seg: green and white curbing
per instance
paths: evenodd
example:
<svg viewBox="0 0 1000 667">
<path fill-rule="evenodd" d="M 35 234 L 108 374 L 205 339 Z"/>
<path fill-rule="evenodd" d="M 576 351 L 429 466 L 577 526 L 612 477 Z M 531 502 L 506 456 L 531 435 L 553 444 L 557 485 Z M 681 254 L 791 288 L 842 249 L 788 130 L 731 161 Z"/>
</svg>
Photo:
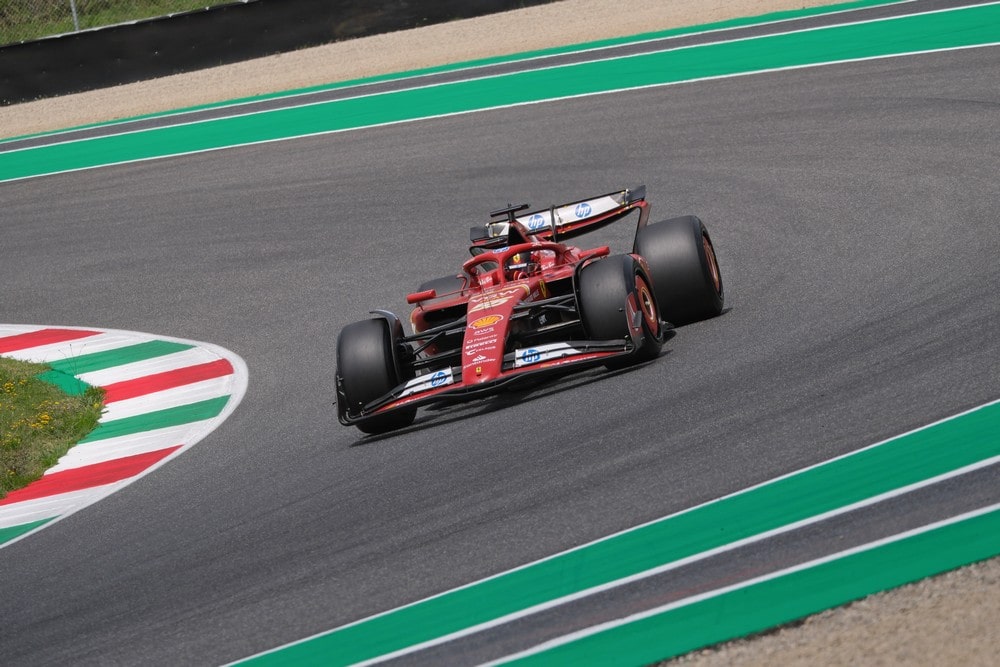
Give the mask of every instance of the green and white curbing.
<svg viewBox="0 0 1000 667">
<path fill-rule="evenodd" d="M 0 324 L 0 355 L 26 361 L 47 363 L 54 369 L 42 377 L 73 393 L 82 391 L 87 385 L 105 388 L 107 404 L 96 429 L 69 450 L 41 479 L 0 499 L 0 549 L 119 490 L 198 443 L 222 423 L 235 409 L 246 392 L 248 377 L 246 363 L 237 355 L 217 345 L 138 332 L 95 328 Z"/>
</svg>

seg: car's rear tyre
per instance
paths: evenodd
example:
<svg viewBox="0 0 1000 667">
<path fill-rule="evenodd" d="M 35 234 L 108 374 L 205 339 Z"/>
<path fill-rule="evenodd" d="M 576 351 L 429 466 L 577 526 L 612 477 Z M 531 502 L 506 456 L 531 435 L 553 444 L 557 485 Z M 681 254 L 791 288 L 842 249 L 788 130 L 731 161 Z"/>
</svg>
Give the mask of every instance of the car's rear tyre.
<svg viewBox="0 0 1000 667">
<path fill-rule="evenodd" d="M 637 232 L 633 251 L 645 259 L 649 268 L 657 303 L 664 319 L 678 326 L 717 316 L 722 312 L 724 300 L 723 282 L 712 242 L 702 221 L 695 216 L 686 216 L 649 224 Z"/>
<path fill-rule="evenodd" d="M 614 367 L 655 358 L 659 353 L 663 343 L 660 328 L 660 318 L 655 297 L 650 287 L 650 281 L 637 261 L 631 255 L 616 255 L 587 264 L 581 269 L 578 279 L 578 299 L 581 321 L 587 335 L 596 340 L 632 339 L 636 346 L 634 353 L 628 357 L 616 359 L 605 365 Z M 641 320 L 641 331 L 637 336 L 629 320 L 638 313 Z"/>
<path fill-rule="evenodd" d="M 347 414 L 357 415 L 365 404 L 384 395 L 403 381 L 393 351 L 402 332 L 392 330 L 388 321 L 382 318 L 357 322 L 346 326 L 339 335 L 337 345 L 337 373 Z M 355 425 L 365 433 L 380 433 L 407 426 L 415 420 L 416 407 L 404 408 L 358 421 Z"/>
</svg>

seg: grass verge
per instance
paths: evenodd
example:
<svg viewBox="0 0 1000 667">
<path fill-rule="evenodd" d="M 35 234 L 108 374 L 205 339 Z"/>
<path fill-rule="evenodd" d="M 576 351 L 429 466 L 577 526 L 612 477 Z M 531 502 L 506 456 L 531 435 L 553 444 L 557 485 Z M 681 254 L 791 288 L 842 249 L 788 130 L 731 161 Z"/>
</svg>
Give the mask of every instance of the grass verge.
<svg viewBox="0 0 1000 667">
<path fill-rule="evenodd" d="M 5 497 L 9 492 L 27 485 L 36 480 L 77 442 L 95 428 L 103 409 L 103 390 L 96 387 L 88 387 L 76 395 L 68 393 L 55 384 L 39 379 L 38 375 L 51 371 L 47 365 L 31 363 L 0 357 L 0 498 Z"/>
<path fill-rule="evenodd" d="M 72 8 L 69 0 L 35 0 L 29 3 L 22 0 L 0 0 L 0 46 L 74 31 Z M 75 0 L 80 30 L 163 16 L 175 13 L 203 9 L 210 6 L 229 3 L 233 0 Z"/>
</svg>

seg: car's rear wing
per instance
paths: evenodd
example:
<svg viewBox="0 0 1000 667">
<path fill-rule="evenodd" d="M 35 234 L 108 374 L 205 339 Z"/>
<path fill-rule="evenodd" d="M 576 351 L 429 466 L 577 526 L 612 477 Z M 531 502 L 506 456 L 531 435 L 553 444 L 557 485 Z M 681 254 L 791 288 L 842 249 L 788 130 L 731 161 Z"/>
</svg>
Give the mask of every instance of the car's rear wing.
<svg viewBox="0 0 1000 667">
<path fill-rule="evenodd" d="M 645 184 L 633 188 L 625 189 L 560 205 L 528 212 L 517 217 L 517 213 L 529 208 L 528 204 L 511 205 L 491 213 L 493 217 L 506 216 L 506 220 L 498 220 L 486 225 L 473 226 L 470 231 L 470 239 L 473 244 L 473 255 L 479 249 L 503 246 L 532 240 L 543 241 L 547 240 L 558 241 L 574 237 L 594 230 L 619 220 L 638 209 L 640 213 L 637 227 L 645 226 L 648 215 L 649 205 L 645 200 L 646 192 Z M 516 240 L 511 240 L 511 225 L 517 222 Z"/>
<path fill-rule="evenodd" d="M 645 184 L 633 188 L 621 190 L 602 195 L 530 212 L 516 218 L 528 231 L 534 237 L 546 240 L 550 239 L 559 240 L 576 236 L 593 230 L 619 220 L 638 208 L 643 219 L 648 215 L 645 201 L 646 191 Z"/>
</svg>

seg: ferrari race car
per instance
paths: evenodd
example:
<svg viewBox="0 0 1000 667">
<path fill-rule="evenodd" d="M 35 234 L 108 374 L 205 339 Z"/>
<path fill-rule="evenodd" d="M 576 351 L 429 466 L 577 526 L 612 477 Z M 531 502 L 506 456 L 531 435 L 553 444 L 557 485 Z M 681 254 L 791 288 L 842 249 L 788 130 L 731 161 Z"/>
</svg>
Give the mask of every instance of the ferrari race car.
<svg viewBox="0 0 1000 667">
<path fill-rule="evenodd" d="M 655 358 L 672 327 L 720 315 L 723 305 L 723 283 L 712 243 L 704 225 L 695 215 L 648 223 L 650 205 L 645 199 L 645 185 L 530 212 L 527 204 L 513 205 L 490 213 L 492 222 L 471 228 L 471 256 L 458 273 L 426 282 L 406 298 L 415 307 L 410 316 L 413 334 L 406 335 L 399 317 L 387 311 L 371 311 L 375 317 L 347 325 L 337 341 L 336 402 L 339 421 L 368 433 L 379 433 L 411 425 L 419 406 L 493 394 L 527 380 L 595 365 L 615 368 Z M 563 241 L 620 220 L 637 211 L 638 220 L 631 254 L 611 254 L 608 245 L 582 250 Z"/>
</svg>

